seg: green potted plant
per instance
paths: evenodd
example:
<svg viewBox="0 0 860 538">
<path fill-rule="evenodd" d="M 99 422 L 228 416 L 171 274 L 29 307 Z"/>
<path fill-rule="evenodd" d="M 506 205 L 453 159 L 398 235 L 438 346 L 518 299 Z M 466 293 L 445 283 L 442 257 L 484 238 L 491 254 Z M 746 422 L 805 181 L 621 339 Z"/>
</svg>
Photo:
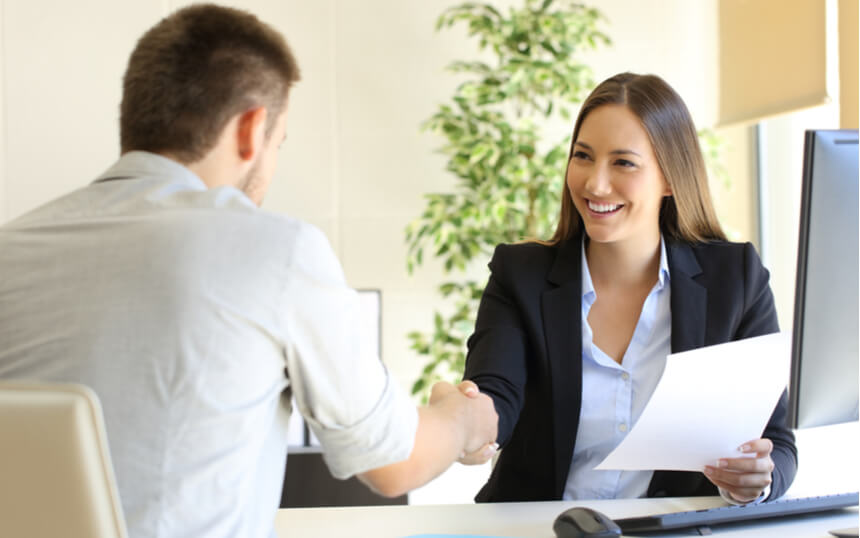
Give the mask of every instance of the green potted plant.
<svg viewBox="0 0 860 538">
<path fill-rule="evenodd" d="M 406 227 L 409 273 L 424 262 L 426 253 L 440 260 L 452 278 L 438 287 L 447 309 L 434 312 L 434 327 L 431 333 L 409 332 L 411 347 L 428 360 L 411 390 L 426 397 L 430 385 L 438 379 L 458 381 L 465 365 L 465 342 L 473 328 L 477 307 L 486 279 L 478 281 L 467 278 L 467 267 L 474 262 L 485 264 L 497 243 L 549 237 L 554 227 L 567 157 L 569 139 L 547 140 L 540 127 L 555 116 L 570 121 L 573 106 L 582 101 L 594 84 L 591 69 L 577 58 L 583 52 L 611 42 L 599 28 L 604 18 L 599 11 L 572 0 L 525 0 L 520 7 L 511 7 L 505 13 L 486 3 L 466 3 L 447 9 L 437 20 L 437 30 L 461 23 L 468 26 L 469 35 L 478 40 L 478 48 L 492 53 L 492 61 L 454 61 L 447 69 L 470 76 L 423 126 L 446 139 L 440 151 L 448 157 L 446 169 L 458 178 L 454 192 L 426 195 L 427 205 L 421 216 Z"/>
</svg>

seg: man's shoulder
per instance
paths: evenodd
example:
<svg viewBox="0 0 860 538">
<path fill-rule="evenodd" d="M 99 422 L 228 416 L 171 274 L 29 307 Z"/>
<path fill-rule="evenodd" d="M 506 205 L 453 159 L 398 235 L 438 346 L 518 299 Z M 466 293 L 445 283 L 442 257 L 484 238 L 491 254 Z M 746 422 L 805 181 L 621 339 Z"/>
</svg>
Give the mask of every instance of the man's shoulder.
<svg viewBox="0 0 860 538">
<path fill-rule="evenodd" d="M 294 236 L 305 235 L 315 235 L 320 233 L 317 227 L 305 221 L 285 213 L 279 213 L 261 209 L 255 206 L 249 206 L 241 193 L 235 192 L 226 196 L 220 195 L 227 200 L 202 201 L 201 205 L 184 207 L 189 210 L 176 216 L 181 220 L 185 220 L 192 223 L 198 218 L 216 226 L 221 222 L 222 226 L 254 229 L 257 233 Z M 207 194 L 214 198 L 218 197 L 220 193 L 212 192 Z M 166 219 L 171 217 L 165 214 Z"/>
<path fill-rule="evenodd" d="M 191 189 L 172 184 L 169 179 L 144 178 L 95 183 L 62 196 L 22 215 L 0 227 L 0 242 L 11 241 L 15 243 L 39 241 L 44 245 L 51 245 L 60 251 L 76 244 L 80 250 L 104 248 L 107 244 L 119 255 L 171 259 L 177 269 L 184 266 L 196 267 L 204 262 L 246 266 L 254 261 L 270 266 L 289 267 L 298 251 L 326 250 L 328 245 L 324 234 L 315 226 L 292 216 L 259 209 L 235 188 Z"/>
</svg>

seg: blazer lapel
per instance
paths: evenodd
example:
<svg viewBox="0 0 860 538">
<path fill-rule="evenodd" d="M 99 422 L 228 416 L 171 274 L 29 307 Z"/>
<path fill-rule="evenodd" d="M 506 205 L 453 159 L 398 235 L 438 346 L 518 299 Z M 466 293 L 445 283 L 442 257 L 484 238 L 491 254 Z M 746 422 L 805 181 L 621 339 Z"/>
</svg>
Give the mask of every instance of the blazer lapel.
<svg viewBox="0 0 860 538">
<path fill-rule="evenodd" d="M 553 498 L 561 498 L 567 477 L 577 432 L 582 393 L 581 332 L 581 277 L 580 256 L 581 240 L 577 237 L 566 241 L 560 245 L 557 257 L 548 275 L 548 280 L 556 286 L 543 292 L 541 303 L 548 357 L 552 396 L 554 447 L 555 478 Z"/>
<path fill-rule="evenodd" d="M 667 252 L 670 274 L 672 331 L 671 340 L 671 351 L 675 353 L 698 348 L 705 345 L 705 338 L 707 303 L 707 289 L 694 279 L 702 273 L 701 268 L 690 246 L 685 243 L 667 241 Z"/>
</svg>

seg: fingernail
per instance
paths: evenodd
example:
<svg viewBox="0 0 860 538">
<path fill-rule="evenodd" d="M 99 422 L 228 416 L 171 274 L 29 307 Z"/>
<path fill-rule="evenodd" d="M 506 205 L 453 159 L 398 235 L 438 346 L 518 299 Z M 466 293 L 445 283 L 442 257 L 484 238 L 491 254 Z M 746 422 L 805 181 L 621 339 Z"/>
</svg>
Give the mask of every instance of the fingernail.
<svg viewBox="0 0 860 538">
<path fill-rule="evenodd" d="M 704 472 L 706 475 L 711 476 L 713 473 L 713 468 L 709 466 L 706 466 Z"/>
<path fill-rule="evenodd" d="M 749 452 L 751 449 L 750 445 L 748 444 L 744 444 L 738 449 L 742 452 Z"/>
<path fill-rule="evenodd" d="M 491 447 L 494 451 L 498 450 L 499 446 L 497 442 L 496 444 L 495 442 L 490 445 Z"/>
<path fill-rule="evenodd" d="M 469 396 L 472 396 L 478 393 L 477 389 L 474 387 L 469 387 L 465 389 L 465 394 Z"/>
<path fill-rule="evenodd" d="M 723 468 L 727 467 L 728 466 L 728 462 L 725 460 L 719 460 L 718 463 L 718 467 Z"/>
<path fill-rule="evenodd" d="M 466 454 L 464 453 L 466 452 L 461 452 L 459 456 L 459 460 L 460 459 L 464 458 Z"/>
</svg>

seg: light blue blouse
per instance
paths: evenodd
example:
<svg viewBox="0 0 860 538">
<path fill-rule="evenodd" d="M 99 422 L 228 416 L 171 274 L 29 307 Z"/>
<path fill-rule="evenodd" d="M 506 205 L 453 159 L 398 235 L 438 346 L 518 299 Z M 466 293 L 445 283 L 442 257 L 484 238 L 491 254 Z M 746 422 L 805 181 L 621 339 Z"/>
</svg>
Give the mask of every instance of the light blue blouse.
<svg viewBox="0 0 860 538">
<path fill-rule="evenodd" d="M 585 254 L 584 242 L 582 249 L 582 342 L 583 384 L 581 413 L 573 456 L 563 496 L 565 500 L 644 497 L 654 471 L 598 471 L 594 469 L 623 439 L 638 419 L 655 389 L 665 367 L 666 357 L 671 351 L 671 321 L 669 273 L 665 244 L 661 236 L 661 248 L 658 280 L 646 298 L 631 340 L 619 365 L 593 343 L 593 335 L 587 319 L 596 296 Z"/>
</svg>

